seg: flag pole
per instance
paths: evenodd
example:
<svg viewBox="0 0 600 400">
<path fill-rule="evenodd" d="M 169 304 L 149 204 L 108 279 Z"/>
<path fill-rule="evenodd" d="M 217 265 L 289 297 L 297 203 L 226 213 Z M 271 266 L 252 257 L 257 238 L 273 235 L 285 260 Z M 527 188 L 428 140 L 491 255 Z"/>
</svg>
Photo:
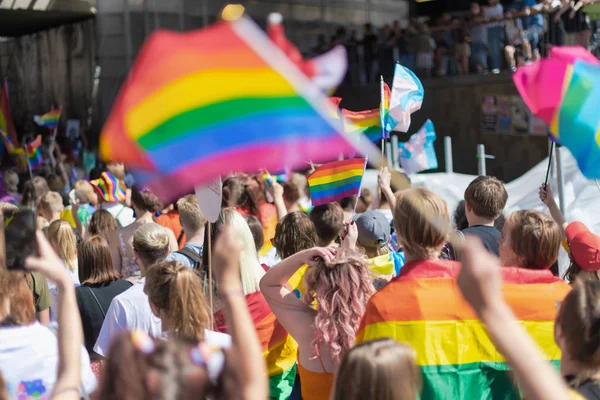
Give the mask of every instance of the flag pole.
<svg viewBox="0 0 600 400">
<path fill-rule="evenodd" d="M 209 305 L 210 309 L 209 320 L 210 329 L 212 330 L 215 329 L 214 324 L 213 317 L 214 313 L 213 308 L 213 291 L 212 268 L 212 256 L 211 252 L 212 244 L 211 235 L 212 237 L 211 230 L 211 224 L 209 221 L 207 225 L 208 231 L 208 276 L 209 298 Z"/>
<path fill-rule="evenodd" d="M 23 148 L 25 153 L 25 157 L 27 164 L 28 171 L 30 179 L 33 179 L 32 169 L 29 161 L 29 157 L 27 147 L 26 143 L 25 145 L 24 143 Z"/>
<path fill-rule="evenodd" d="M 551 140 L 551 144 L 550 148 L 548 165 L 544 183 L 544 187 L 547 185 L 549 177 L 549 175 L 552 163 L 553 151 L 555 146 L 555 142 Z"/>
<path fill-rule="evenodd" d="M 363 175 L 362 173 L 360 184 L 359 191 L 357 195 L 353 209 L 351 220 L 353 218 L 356 213 L 356 210 L 359 198 L 360 198 L 362 190 L 362 182 L 364 178 L 365 172 L 368 162 L 368 156 L 366 156 L 363 170 Z"/>
<path fill-rule="evenodd" d="M 381 146 L 381 153 L 383 157 L 385 150 L 385 140 L 387 136 L 384 117 L 384 101 L 385 97 L 384 90 L 385 92 L 384 86 L 384 82 L 383 77 L 384 76 L 380 75 L 380 122 L 382 131 Z"/>
</svg>

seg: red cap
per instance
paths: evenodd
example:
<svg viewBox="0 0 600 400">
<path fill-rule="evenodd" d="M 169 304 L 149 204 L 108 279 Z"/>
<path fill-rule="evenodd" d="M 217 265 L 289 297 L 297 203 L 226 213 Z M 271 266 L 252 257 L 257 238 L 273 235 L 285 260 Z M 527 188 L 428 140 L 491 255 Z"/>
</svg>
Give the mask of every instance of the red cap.
<svg viewBox="0 0 600 400">
<path fill-rule="evenodd" d="M 600 237 L 594 234 L 588 229 L 586 225 L 581 222 L 573 222 L 566 227 L 566 234 L 573 259 L 580 268 L 586 271 L 596 271 L 600 270 Z"/>
</svg>

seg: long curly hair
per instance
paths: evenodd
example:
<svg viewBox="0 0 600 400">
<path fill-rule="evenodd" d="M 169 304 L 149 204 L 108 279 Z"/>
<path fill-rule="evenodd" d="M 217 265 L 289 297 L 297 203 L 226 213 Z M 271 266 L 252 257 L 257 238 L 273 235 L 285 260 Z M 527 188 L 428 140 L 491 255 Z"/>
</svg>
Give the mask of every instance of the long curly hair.
<svg viewBox="0 0 600 400">
<path fill-rule="evenodd" d="M 346 351 L 355 345 L 356 330 L 364 313 L 368 300 L 375 291 L 368 270 L 365 257 L 357 252 L 344 249 L 339 249 L 334 263 L 327 265 L 322 261 L 314 267 L 308 269 L 304 278 L 307 291 L 303 300 L 307 304 L 312 304 L 316 299 L 317 305 L 317 314 L 314 321 L 315 336 L 311 344 L 315 355 L 320 357 L 320 346 L 323 345 L 329 348 L 332 360 L 338 365 Z"/>
</svg>

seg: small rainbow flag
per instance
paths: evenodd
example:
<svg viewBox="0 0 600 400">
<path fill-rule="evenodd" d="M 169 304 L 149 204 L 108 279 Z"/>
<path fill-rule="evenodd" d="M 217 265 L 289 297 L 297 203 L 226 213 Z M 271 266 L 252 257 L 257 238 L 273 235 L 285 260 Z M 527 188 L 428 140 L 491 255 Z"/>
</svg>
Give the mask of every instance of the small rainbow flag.
<svg viewBox="0 0 600 400">
<path fill-rule="evenodd" d="M 103 159 L 122 162 L 135 171 L 136 182 L 146 186 L 164 200 L 172 199 L 189 192 L 195 186 L 234 171 L 255 173 L 261 169 L 273 171 L 286 167 L 293 168 L 304 166 L 306 161 L 325 162 L 337 158 L 339 154 L 356 151 L 349 141 L 358 142 L 342 134 L 341 124 L 330 117 L 332 105 L 320 92 L 252 21 L 243 16 L 235 20 L 220 22 L 201 30 L 184 33 L 158 31 L 151 36 L 143 47 L 117 99 L 100 137 L 100 152 Z M 374 153 L 375 149 L 365 150 L 361 143 L 361 153 Z"/>
<path fill-rule="evenodd" d="M 118 202 L 122 201 L 126 199 L 126 191 L 123 185 L 112 173 L 108 172 L 103 172 L 100 178 L 90 181 L 94 189 L 101 199 L 107 202 Z"/>
<path fill-rule="evenodd" d="M 469 305 L 464 301 L 456 285 L 456 281 L 461 265 L 455 262 L 427 261 L 405 263 L 397 277 L 371 297 L 357 333 L 357 343 L 388 337 L 409 345 L 415 349 L 423 375 L 423 389 L 420 399 L 503 399 L 520 398 L 515 390 L 508 366 L 487 335 L 485 328 Z M 554 340 L 554 321 L 556 314 L 556 303 L 562 300 L 571 288 L 565 282 L 553 276 L 549 270 L 533 270 L 511 267 L 502 267 L 503 295 L 516 317 L 538 345 L 546 358 L 556 365 L 560 359 L 560 351 Z"/>
<path fill-rule="evenodd" d="M 49 129 L 54 129 L 58 127 L 60 120 L 62 109 L 61 108 L 52 110 L 41 116 L 35 116 L 34 121 L 40 126 L 45 127 Z"/>
<path fill-rule="evenodd" d="M 282 400 L 287 400 L 291 394 L 296 377 L 296 365 L 298 346 L 294 340 L 277 320 L 261 292 L 246 295 L 246 303 L 252 317 L 257 334 L 263 350 L 263 355 L 267 364 L 270 390 L 269 399 Z M 227 327 L 224 312 L 221 310 L 214 314 L 216 330 L 227 334 Z"/>
<path fill-rule="evenodd" d="M 34 169 L 42 165 L 43 160 L 42 155 L 40 149 L 41 144 L 42 145 L 42 135 L 37 135 L 36 139 L 26 145 L 27 151 L 27 158 L 31 169 Z"/>
<path fill-rule="evenodd" d="M 365 159 L 358 158 L 333 162 L 321 165 L 311 174 L 307 178 L 310 189 L 311 199 L 313 206 L 316 206 L 333 202 L 350 196 L 357 195 L 360 191 L 362 178 L 366 164 Z"/>
<path fill-rule="evenodd" d="M 380 108 L 376 109 L 355 112 L 346 109 L 342 109 L 342 114 L 349 124 L 345 124 L 345 132 L 352 134 L 360 132 L 369 138 L 369 142 L 378 143 L 383 139 L 383 125 L 384 127 L 387 113 L 386 111 L 389 106 L 390 90 L 388 86 L 385 82 L 382 82 L 382 102 L 380 102 Z"/>
</svg>

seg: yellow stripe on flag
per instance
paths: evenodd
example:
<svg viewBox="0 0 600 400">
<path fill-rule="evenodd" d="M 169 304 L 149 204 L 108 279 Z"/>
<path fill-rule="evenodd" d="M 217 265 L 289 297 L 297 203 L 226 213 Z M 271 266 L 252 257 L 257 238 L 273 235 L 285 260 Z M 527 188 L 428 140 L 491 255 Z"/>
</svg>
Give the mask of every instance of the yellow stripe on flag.
<svg viewBox="0 0 600 400">
<path fill-rule="evenodd" d="M 127 112 L 125 119 L 127 135 L 132 139 L 136 140 L 143 135 L 173 117 L 190 110 L 232 99 L 252 97 L 261 97 L 294 96 L 298 94 L 283 77 L 270 68 L 256 68 L 243 70 L 231 70 L 215 69 L 198 72 L 172 82 L 146 98 Z"/>
<path fill-rule="evenodd" d="M 357 176 L 362 176 L 364 169 L 359 169 L 342 172 L 337 174 L 316 178 L 313 178 L 308 180 L 311 187 L 318 185 L 326 184 Z"/>
</svg>

